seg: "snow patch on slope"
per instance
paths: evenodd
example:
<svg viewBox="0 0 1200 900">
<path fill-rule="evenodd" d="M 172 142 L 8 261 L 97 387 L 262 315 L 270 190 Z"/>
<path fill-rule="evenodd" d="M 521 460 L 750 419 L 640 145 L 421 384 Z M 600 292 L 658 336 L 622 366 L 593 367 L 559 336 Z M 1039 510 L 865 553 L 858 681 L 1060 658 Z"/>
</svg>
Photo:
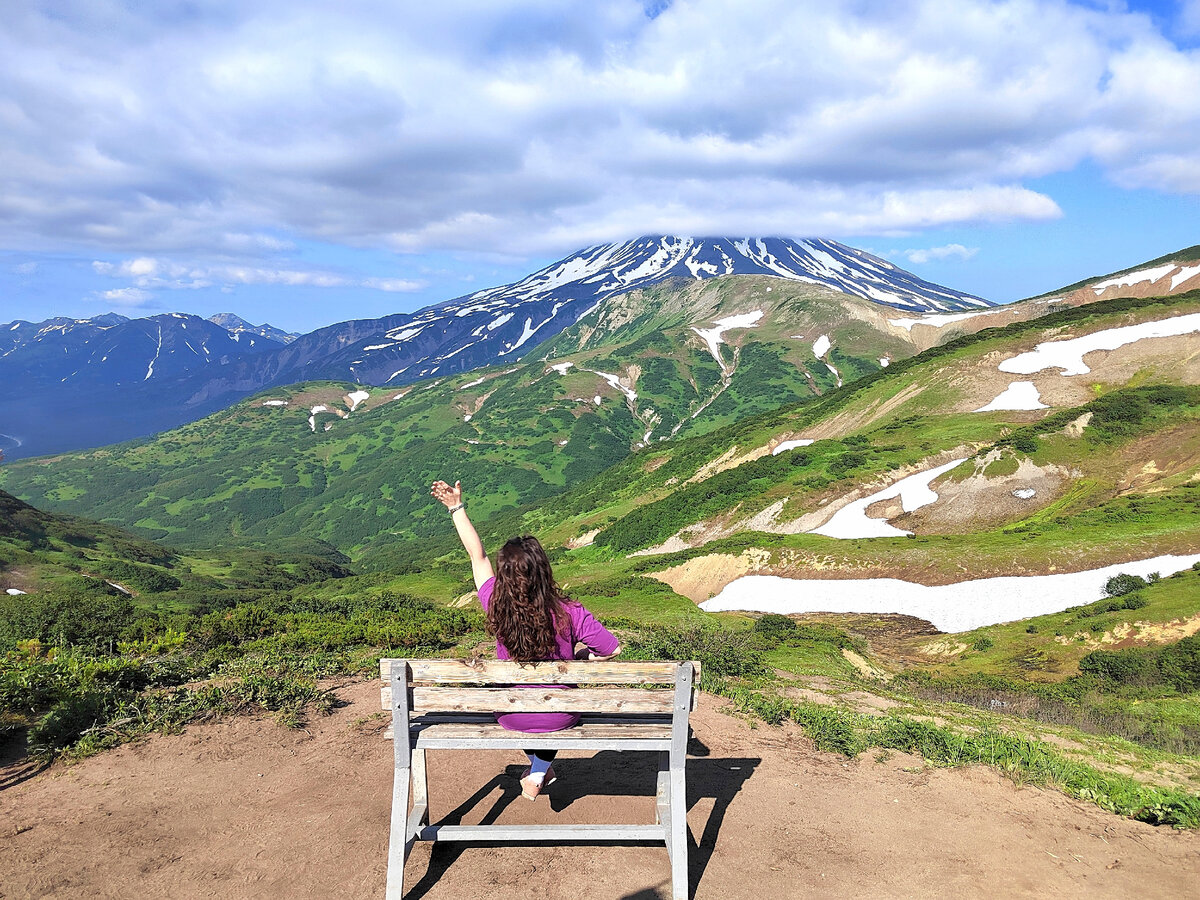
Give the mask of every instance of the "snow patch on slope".
<svg viewBox="0 0 1200 900">
<path fill-rule="evenodd" d="M 1101 295 L 1106 288 L 1129 286 L 1144 282 L 1154 283 L 1177 267 L 1173 262 L 1166 265 L 1137 271 L 1096 284 L 1092 285 L 1092 289 L 1097 296 Z"/>
<path fill-rule="evenodd" d="M 965 459 L 957 459 L 933 469 L 909 476 L 880 491 L 851 503 L 836 512 L 831 519 L 810 533 L 841 539 L 906 536 L 911 533 L 894 527 L 885 520 L 870 518 L 864 513 L 869 506 L 879 501 L 899 497 L 904 512 L 910 512 L 936 502 L 938 495 L 928 487 L 933 480 L 962 463 Z"/>
<path fill-rule="evenodd" d="M 1050 408 L 1045 404 L 1041 403 L 1038 389 L 1032 382 L 1024 381 L 1010 383 L 1008 388 L 989 403 L 974 411 L 979 412 L 1017 410 L 1033 410 Z"/>
<path fill-rule="evenodd" d="M 1085 374 L 1091 371 L 1082 359 L 1086 354 L 1098 350 L 1112 350 L 1141 340 L 1176 336 L 1200 331 L 1200 312 L 1160 320 L 1104 330 L 1077 338 L 1038 344 L 1035 349 L 1003 361 L 998 365 L 999 371 L 1016 374 L 1033 374 L 1048 368 L 1059 368 L 1064 376 Z"/>
<path fill-rule="evenodd" d="M 789 579 L 776 576 L 750 575 L 735 580 L 716 596 L 700 604 L 700 608 L 708 612 L 739 610 L 791 614 L 815 612 L 858 613 L 897 613 L 925 619 L 943 632 L 954 633 L 1056 612 L 1102 599 L 1105 582 L 1119 572 L 1146 576 L 1156 571 L 1165 576 L 1184 570 L 1200 560 L 1200 553 L 1187 556 L 1162 556 L 1080 572 L 1035 576 L 1011 576 L 972 580 L 932 587 L 897 579 L 883 578 L 834 580 Z"/>
<path fill-rule="evenodd" d="M 800 447 L 808 446 L 814 443 L 814 439 L 797 439 L 791 440 L 783 441 L 772 450 L 772 455 L 775 456 L 792 449 Z"/>
<path fill-rule="evenodd" d="M 701 329 L 693 326 L 692 330 L 702 338 L 708 346 L 710 352 L 723 371 L 727 368 L 718 347 L 723 341 L 722 336 L 724 332 L 732 329 L 754 327 L 764 314 L 760 309 L 748 313 L 729 316 L 716 321 L 711 329 Z"/>
</svg>

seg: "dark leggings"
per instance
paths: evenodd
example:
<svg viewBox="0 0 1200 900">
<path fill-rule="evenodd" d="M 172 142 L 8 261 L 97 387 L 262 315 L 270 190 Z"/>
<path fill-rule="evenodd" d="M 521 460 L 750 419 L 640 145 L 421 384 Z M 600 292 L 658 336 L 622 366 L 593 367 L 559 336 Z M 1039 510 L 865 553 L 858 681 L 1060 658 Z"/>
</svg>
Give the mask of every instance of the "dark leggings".
<svg viewBox="0 0 1200 900">
<path fill-rule="evenodd" d="M 556 757 L 558 751 L 554 750 L 525 750 L 526 754 L 533 756 L 541 760 L 549 762 L 553 761 Z"/>
</svg>

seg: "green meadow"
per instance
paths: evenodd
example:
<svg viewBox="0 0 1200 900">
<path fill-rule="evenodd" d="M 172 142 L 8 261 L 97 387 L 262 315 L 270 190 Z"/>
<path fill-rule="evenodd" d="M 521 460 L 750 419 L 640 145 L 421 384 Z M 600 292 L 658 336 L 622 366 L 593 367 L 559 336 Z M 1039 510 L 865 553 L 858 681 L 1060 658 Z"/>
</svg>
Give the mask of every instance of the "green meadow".
<svg viewBox="0 0 1200 900">
<path fill-rule="evenodd" d="M 922 353 L 851 302 L 797 287 L 766 293 L 770 279 L 737 279 L 680 290 L 665 286 L 627 295 L 538 348 L 538 359 L 372 393 L 354 412 L 342 401 L 355 384 L 306 383 L 271 391 L 154 439 L 7 465 L 0 472 L 0 578 L 26 593 L 0 597 L 0 734 L 44 759 L 77 757 L 214 716 L 266 711 L 291 727 L 332 708 L 339 679 L 369 676 L 380 656 L 487 654 L 490 644 L 461 549 L 427 487 L 434 478 L 462 479 L 474 518 L 489 548 L 515 533 L 535 533 L 547 544 L 560 583 L 620 635 L 626 657 L 701 659 L 706 689 L 728 699 L 732 712 L 768 723 L 796 722 L 822 750 L 844 754 L 916 752 L 935 765 L 989 765 L 1019 781 L 1050 785 L 1116 813 L 1163 825 L 1200 828 L 1200 570 L 1149 580 L 1128 578 L 1060 613 L 948 635 L 898 616 L 708 614 L 670 585 L 681 568 L 697 572 L 702 596 L 708 568 L 829 577 L 902 577 L 931 585 L 993 575 L 1082 569 L 1200 548 L 1200 391 L 1186 366 L 1167 366 L 1151 355 L 1071 384 L 1083 386 L 1045 410 L 975 413 L 973 384 L 996 373 L 996 360 L 1049 340 L 1200 310 L 1200 296 L 1106 301 L 958 336 Z M 952 457 L 966 460 L 933 485 L 946 502 L 892 517 L 909 537 L 834 540 L 789 524 Z M 767 309 L 761 326 L 728 333 L 720 365 L 694 333 L 695 324 L 756 308 Z M 1037 494 L 1017 504 L 1010 489 L 1024 473 L 1040 479 Z M 811 353 L 815 334 L 831 334 L 835 350 L 820 360 Z M 813 440 L 812 444 L 772 454 L 781 440 Z"/>
</svg>

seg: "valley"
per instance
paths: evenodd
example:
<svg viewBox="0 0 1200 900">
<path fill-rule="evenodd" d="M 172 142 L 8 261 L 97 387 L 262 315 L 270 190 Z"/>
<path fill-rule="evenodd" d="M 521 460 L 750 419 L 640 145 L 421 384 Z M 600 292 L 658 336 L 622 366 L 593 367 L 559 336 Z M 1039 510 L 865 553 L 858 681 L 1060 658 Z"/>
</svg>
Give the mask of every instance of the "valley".
<svg viewBox="0 0 1200 900">
<path fill-rule="evenodd" d="M 313 379 L 268 387 L 204 417 L 135 441 L 6 462 L 0 469 L 1 698 L 0 723 L 14 780 L 50 761 L 87 758 L 127 743 L 250 714 L 317 729 L 382 656 L 487 654 L 490 645 L 458 543 L 427 489 L 433 479 L 460 480 L 487 547 L 517 533 L 536 533 L 549 549 L 559 583 L 620 635 L 626 658 L 688 658 L 704 663 L 704 688 L 737 718 L 789 730 L 787 741 L 828 761 L 907 753 L 919 767 L 982 765 L 1145 823 L 1200 828 L 1200 296 L 1177 263 L 1151 284 L 1175 279 L 1183 291 L 1137 297 L 1143 279 L 1126 277 L 1127 297 L 1085 285 L 1006 307 L 912 313 L 805 281 L 754 274 L 660 281 L 611 295 L 520 357 L 395 385 Z"/>
</svg>

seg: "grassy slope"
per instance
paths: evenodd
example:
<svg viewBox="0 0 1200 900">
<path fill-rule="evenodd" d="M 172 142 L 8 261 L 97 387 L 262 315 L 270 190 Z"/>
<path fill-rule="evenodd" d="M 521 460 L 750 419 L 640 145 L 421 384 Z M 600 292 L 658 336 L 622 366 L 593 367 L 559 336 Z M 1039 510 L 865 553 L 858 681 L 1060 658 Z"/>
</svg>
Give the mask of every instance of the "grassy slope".
<svg viewBox="0 0 1200 900">
<path fill-rule="evenodd" d="M 1057 295 L 1066 294 L 1078 289 L 1100 281 L 1104 281 L 1137 271 L 1171 263 L 1193 262 L 1200 259 L 1200 245 L 1194 245 L 1118 271 L 1102 275 L 1092 276 L 1063 287 L 1055 291 L 1047 292 L 1028 299 L 1034 300 Z"/>
<path fill-rule="evenodd" d="M 967 446 L 986 448 L 1043 413 L 944 414 L 954 399 L 951 383 L 958 368 L 969 374 L 982 358 L 1069 324 L 1075 334 L 1126 323 L 1130 317 L 1147 319 L 1197 310 L 1200 299 L 1194 296 L 1164 301 L 1115 301 L 1058 313 L 1046 319 L 978 333 L 910 359 L 816 401 L 783 408 L 710 434 L 642 451 L 585 485 L 541 505 L 521 519 L 521 525 L 560 542 L 601 527 L 598 542 L 622 550 L 651 546 L 682 526 L 736 510 L 739 517 L 752 514 L 786 497 L 788 518 L 850 489 L 849 479 L 859 483 L 941 452 Z M 1076 466 L 1088 473 L 1070 494 L 1033 516 L 1034 525 L 1114 499 L 1113 474 L 1104 472 L 1116 449 L 1144 435 L 1175 427 L 1186 430 L 1195 416 L 1194 399 L 1155 413 L 1127 434 L 1072 440 L 1046 435 L 1032 452 L 1005 451 L 1012 456 L 1030 456 L 1037 463 Z M 778 439 L 810 433 L 835 435 L 806 448 L 755 459 L 693 485 L 687 482 L 713 460 L 738 457 Z M 1188 471 L 1155 488 L 1174 488 L 1188 479 Z M 860 542 L 823 542 L 832 550 Z M 1095 384 L 1098 394 L 1121 386 Z M 796 536 L 797 545 L 821 539 Z M 1089 408 L 1059 415 L 1069 419 Z M 1191 514 L 1186 510 L 1180 519 L 1185 525 Z M 992 538 L 1004 543 L 1003 531 Z"/>
<path fill-rule="evenodd" d="M 1011 566 L 1014 559 L 1073 557 L 1077 563 L 1137 542 L 1157 550 L 1180 540 L 1196 547 L 1197 491 L 1186 472 L 1172 473 L 1155 492 L 1115 496 L 1100 471 L 1115 449 L 1162 430 L 1164 409 L 1176 430 L 1195 414 L 1190 401 L 1150 411 L 1132 432 L 1064 442 L 1056 436 L 1036 437 L 1032 457 L 1096 467 L 1084 490 L 1069 493 L 1027 520 L 986 530 L 891 540 L 834 542 L 811 535 L 740 534 L 672 557 L 631 557 L 602 546 L 555 552 L 557 573 L 572 592 L 623 632 L 631 654 L 702 656 L 721 677 L 709 685 L 732 698 L 739 709 L 773 722 L 787 717 L 803 724 L 822 748 L 853 753 L 872 747 L 920 752 L 936 764 L 990 763 L 1020 779 L 1044 781 L 1112 809 L 1154 822 L 1200 824 L 1200 765 L 1193 756 L 1155 748 L 1164 740 L 1196 733 L 1195 697 L 1158 694 L 1115 700 L 1127 726 L 1145 708 L 1154 720 L 1136 741 L 1090 733 L 1072 722 L 1052 724 L 977 708 L 877 680 L 846 653 L 861 652 L 875 667 L 892 668 L 924 657 L 935 678 L 955 684 L 964 674 L 998 674 L 1026 681 L 1033 671 L 1048 679 L 1068 677 L 1091 641 L 1132 621 L 1160 624 L 1195 615 L 1197 573 L 1185 573 L 1146 589 L 1146 607 L 1089 618 L 1081 641 L 1078 611 L 1033 621 L 1039 630 L 1000 625 L 963 638 L 968 649 L 938 656 L 920 653 L 930 640 L 917 638 L 899 653 L 836 630 L 734 647 L 717 634 L 747 635 L 749 616 L 709 617 L 645 573 L 690 556 L 756 546 L 784 565 L 839 553 L 844 566 L 904 566 L 953 577 L 966 559 L 973 565 Z M 649 448 L 576 490 L 533 507 L 480 518 L 493 536 L 526 527 L 559 539 L 623 517 L 669 495 L 666 477 L 683 480 L 728 451 L 764 446 L 769 439 L 839 420 L 839 438 L 769 460 L 740 502 L 763 505 L 761 495 L 809 497 L 832 486 L 803 482 L 832 475 L 857 481 L 960 443 L 1012 442 L 1014 423 L 1028 429 L 1032 416 L 946 416 L 945 369 L 1056 325 L 1097 326 L 1130 313 L 1190 310 L 1192 300 L 1098 306 L 1035 325 L 975 336 L 805 405 L 765 413 L 708 435 Z M 210 648 L 214 633 L 225 641 L 188 664 L 190 677 L 220 672 L 223 686 L 205 694 L 176 692 L 178 707 L 156 700 L 140 714 L 138 730 L 89 731 L 81 753 L 154 728 L 176 727 L 191 716 L 251 703 L 296 718 L 298 705 L 320 703 L 314 675 L 363 670 L 384 646 L 418 646 L 428 652 L 468 652 L 484 638 L 473 619 L 438 619 L 391 598 L 397 588 L 445 601 L 469 591 L 465 568 L 446 537 L 406 556 L 407 573 L 371 575 L 291 588 L 287 594 L 227 599 L 235 608 L 173 621 L 196 634 L 171 639 Z M 916 380 L 926 386 L 876 422 L 859 413 L 893 399 Z M 320 446 L 338 448 L 326 460 L 349 460 L 352 472 L 366 459 L 360 440 L 345 446 L 317 439 Z M 195 434 L 184 455 L 208 453 L 212 435 Z M 32 658 L 13 671 L 57 671 L 50 659 Z M 728 478 L 732 489 L 754 472 L 747 462 Z M 684 631 L 645 632 L 651 622 L 683 625 Z M 258 409 L 242 408 L 244 427 L 255 428 Z M 757 652 L 773 672 L 742 665 Z M 445 413 L 432 403 L 416 411 L 430 419 Z M 150 695 L 119 700 L 141 710 Z M 128 721 L 127 706 L 113 707 L 114 721 Z M 726 629 L 686 630 L 716 620 Z M 139 646 L 157 647 L 161 637 L 147 636 Z M 237 444 L 223 447 L 223 454 L 245 452 Z M 720 666 L 732 660 L 737 665 L 722 676 Z M 67 542 L 52 552 L 71 553 Z"/>
<path fill-rule="evenodd" d="M 0 483 L 44 509 L 76 511 L 186 546 L 257 543 L 269 547 L 299 534 L 328 542 L 349 553 L 374 543 L 412 545 L 440 533 L 441 519 L 431 516 L 426 487 L 435 478 L 463 478 L 483 515 L 552 496 L 622 459 L 646 437 L 714 429 L 738 416 L 774 409 L 782 398 L 809 397 L 836 384 L 836 376 L 811 354 L 819 321 L 834 340 L 834 357 L 846 378 L 879 367 L 878 358 L 913 352 L 902 339 L 863 325 L 869 303 L 777 279 L 745 277 L 632 293 L 537 350 L 574 363 L 560 374 L 537 360 L 388 391 L 373 388 L 366 406 L 344 417 L 321 411 L 309 426 L 309 409 L 320 404 L 345 413 L 344 396 L 353 385 L 304 384 L 265 393 L 213 416 L 149 439 L 92 451 L 15 463 L 0 470 Z M 724 388 L 718 364 L 692 329 L 718 317 L 757 308 L 767 311 L 759 327 L 727 333 L 726 365 L 738 358 L 731 384 Z M 639 394 L 635 405 L 595 371 L 622 376 Z M 263 406 L 269 398 L 288 406 Z"/>
<path fill-rule="evenodd" d="M 67 594 L 98 593 L 117 596 L 128 590 L 134 605 L 159 608 L 185 608 L 215 592 L 262 586 L 287 587 L 348 573 L 341 564 L 348 561 L 330 547 L 303 541 L 292 542 L 292 547 L 271 552 L 236 549 L 184 553 L 114 527 L 74 517 L 49 514 L 31 507 L 0 490 L 0 587 L 22 590 L 31 595 L 60 591 Z M 27 602 L 16 597 L 12 603 Z"/>
</svg>

